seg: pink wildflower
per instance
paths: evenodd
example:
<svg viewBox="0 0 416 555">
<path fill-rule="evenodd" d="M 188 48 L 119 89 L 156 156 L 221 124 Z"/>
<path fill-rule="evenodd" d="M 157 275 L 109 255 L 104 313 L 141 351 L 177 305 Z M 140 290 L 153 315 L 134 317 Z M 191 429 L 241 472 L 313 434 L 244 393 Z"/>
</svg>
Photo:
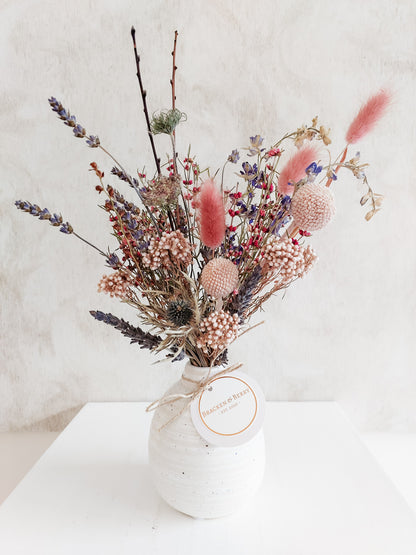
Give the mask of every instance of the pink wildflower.
<svg viewBox="0 0 416 555">
<path fill-rule="evenodd" d="M 271 148 L 267 153 L 268 157 L 279 156 L 280 156 L 281 152 L 282 151 L 278 148 Z"/>
</svg>

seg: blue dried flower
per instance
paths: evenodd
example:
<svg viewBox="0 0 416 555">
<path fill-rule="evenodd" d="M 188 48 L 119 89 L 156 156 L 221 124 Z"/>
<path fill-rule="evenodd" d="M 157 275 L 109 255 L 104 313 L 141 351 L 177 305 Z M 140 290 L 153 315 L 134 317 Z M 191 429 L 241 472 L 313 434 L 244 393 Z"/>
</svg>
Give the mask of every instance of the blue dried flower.
<svg viewBox="0 0 416 555">
<path fill-rule="evenodd" d="M 249 151 L 249 156 L 253 156 L 259 154 L 266 149 L 262 149 L 260 148 L 262 144 L 264 139 L 259 135 L 255 135 L 255 136 L 250 137 L 250 146 L 247 150 Z"/>
<path fill-rule="evenodd" d="M 319 166 L 315 163 L 317 162 L 313 162 L 306 168 L 305 173 L 308 174 L 312 174 L 316 175 L 320 173 L 322 170 L 322 166 Z"/>
<path fill-rule="evenodd" d="M 243 171 L 240 171 L 240 175 L 246 180 L 249 181 L 252 186 L 256 187 L 257 181 L 258 179 L 262 179 L 263 173 L 262 171 L 259 175 L 258 173 L 258 169 L 257 164 L 253 164 L 253 166 L 251 166 L 248 162 L 244 162 L 242 165 Z"/>
<path fill-rule="evenodd" d="M 229 155 L 227 160 L 230 162 L 236 164 L 240 157 L 238 150 L 234 149 L 230 155 Z"/>
</svg>

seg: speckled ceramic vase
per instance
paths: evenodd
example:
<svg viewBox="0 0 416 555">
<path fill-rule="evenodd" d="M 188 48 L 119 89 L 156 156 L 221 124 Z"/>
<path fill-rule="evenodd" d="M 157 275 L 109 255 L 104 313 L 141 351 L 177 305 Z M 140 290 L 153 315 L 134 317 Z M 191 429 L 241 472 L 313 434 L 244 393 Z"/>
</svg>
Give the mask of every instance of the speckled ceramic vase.
<svg viewBox="0 0 416 555">
<path fill-rule="evenodd" d="M 185 407 L 186 401 L 181 400 L 158 408 L 155 412 L 151 426 L 149 441 L 149 462 L 154 484 L 161 497 L 171 506 L 181 512 L 197 518 L 215 518 L 228 515 L 238 510 L 253 497 L 259 488 L 263 478 L 265 462 L 264 438 L 262 429 L 253 439 L 237 447 L 221 447 L 210 444 L 200 436 L 193 424 L 188 406 L 177 418 L 165 425 L 174 415 Z M 223 369 L 194 367 L 188 362 L 181 378 L 165 394 L 188 393 L 195 387 L 189 380 L 197 382 L 207 377 L 210 370 L 212 375 Z"/>
</svg>

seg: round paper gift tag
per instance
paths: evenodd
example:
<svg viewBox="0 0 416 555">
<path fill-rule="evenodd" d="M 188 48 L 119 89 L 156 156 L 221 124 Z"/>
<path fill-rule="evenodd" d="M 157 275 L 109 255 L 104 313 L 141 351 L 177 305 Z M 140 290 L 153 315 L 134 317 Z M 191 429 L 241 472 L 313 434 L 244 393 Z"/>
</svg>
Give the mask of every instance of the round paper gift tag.
<svg viewBox="0 0 416 555">
<path fill-rule="evenodd" d="M 221 446 L 233 446 L 245 443 L 257 434 L 261 428 L 264 420 L 265 404 L 264 394 L 258 384 L 250 377 L 240 372 L 234 372 L 230 374 L 213 378 L 206 389 L 193 401 L 190 408 L 193 422 L 199 434 L 210 443 Z"/>
</svg>

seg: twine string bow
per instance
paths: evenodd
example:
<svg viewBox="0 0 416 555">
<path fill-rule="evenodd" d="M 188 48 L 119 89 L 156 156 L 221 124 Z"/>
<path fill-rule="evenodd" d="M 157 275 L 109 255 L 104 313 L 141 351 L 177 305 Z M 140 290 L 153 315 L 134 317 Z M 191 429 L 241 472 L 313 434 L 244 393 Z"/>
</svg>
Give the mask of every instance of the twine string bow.
<svg viewBox="0 0 416 555">
<path fill-rule="evenodd" d="M 157 400 L 154 401 L 146 407 L 146 412 L 151 412 L 163 406 L 183 400 L 187 400 L 184 406 L 177 413 L 158 429 L 159 432 L 161 430 L 181 415 L 200 394 L 209 389 L 211 382 L 215 379 L 235 371 L 243 365 L 241 362 L 230 366 L 212 376 L 210 371 L 207 377 L 199 381 L 196 381 L 182 376 L 183 380 L 190 382 L 197 386 L 188 393 L 176 393 L 165 395 Z"/>
</svg>

